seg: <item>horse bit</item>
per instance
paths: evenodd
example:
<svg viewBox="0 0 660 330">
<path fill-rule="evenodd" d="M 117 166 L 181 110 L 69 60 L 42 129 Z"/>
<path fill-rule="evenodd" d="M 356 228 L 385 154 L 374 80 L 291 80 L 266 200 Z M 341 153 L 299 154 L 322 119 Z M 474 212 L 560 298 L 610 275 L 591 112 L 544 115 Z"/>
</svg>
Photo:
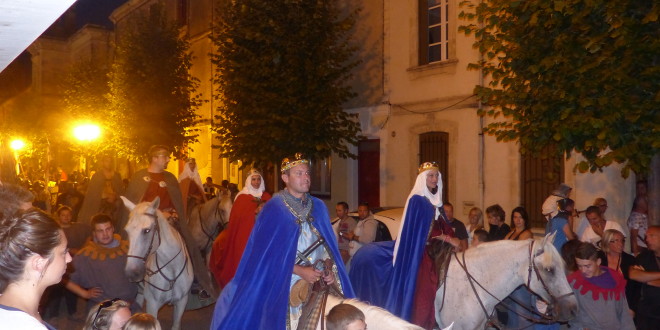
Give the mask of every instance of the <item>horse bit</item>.
<svg viewBox="0 0 660 330">
<path fill-rule="evenodd" d="M 159 273 L 169 284 L 169 289 L 164 289 L 157 286 L 145 279 L 142 280 L 159 291 L 166 292 L 172 290 L 176 281 L 182 274 L 187 267 L 188 259 L 186 258 L 183 266 L 180 272 L 172 279 L 168 278 L 162 271 L 165 267 L 177 258 L 183 250 L 182 247 L 175 256 L 162 266 L 159 265 L 156 251 L 153 252 L 155 255 L 156 270 L 154 272 L 148 268 L 146 264 L 148 257 L 152 254 L 154 240 L 155 236 L 158 235 L 158 247 L 161 243 L 160 227 L 157 214 L 146 213 L 144 214 L 154 219 L 155 225 L 154 232 L 152 235 L 150 243 L 146 253 L 143 257 L 127 254 L 127 258 L 133 258 L 140 259 L 145 265 L 147 278 Z"/>
</svg>

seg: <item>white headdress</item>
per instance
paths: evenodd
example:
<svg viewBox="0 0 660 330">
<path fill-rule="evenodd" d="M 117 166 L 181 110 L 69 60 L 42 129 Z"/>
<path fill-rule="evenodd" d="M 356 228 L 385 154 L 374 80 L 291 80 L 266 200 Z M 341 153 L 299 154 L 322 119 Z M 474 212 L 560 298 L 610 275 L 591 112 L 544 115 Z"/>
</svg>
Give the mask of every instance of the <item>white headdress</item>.
<svg viewBox="0 0 660 330">
<path fill-rule="evenodd" d="M 405 224 L 406 216 L 408 209 L 408 204 L 411 198 L 415 195 L 426 197 L 435 208 L 435 218 L 439 217 L 439 207 L 443 206 L 442 197 L 442 191 L 443 187 L 441 174 L 439 173 L 437 190 L 435 194 L 430 191 L 426 185 L 426 181 L 428 174 L 435 170 L 438 171 L 439 169 L 435 163 L 427 163 L 422 164 L 419 169 L 419 173 L 417 177 L 414 185 L 406 201 L 399 230 L 399 237 L 401 237 Z M 400 240 L 397 238 L 394 249 L 393 256 L 393 266 L 396 258 Z"/>
<path fill-rule="evenodd" d="M 183 171 L 179 176 L 178 178 L 178 182 L 180 183 L 187 178 L 191 178 L 189 179 L 194 182 L 203 193 L 204 190 L 200 175 L 194 159 L 190 159 L 190 160 L 186 162 Z M 195 164 L 194 169 L 191 169 L 190 166 L 191 163 Z"/>
<path fill-rule="evenodd" d="M 239 195 L 244 194 L 248 194 L 260 199 L 262 195 L 265 188 L 263 177 L 258 170 L 253 168 L 249 172 L 244 185 L 243 189 L 236 195 L 235 200 L 237 199 Z M 262 180 L 259 188 L 254 188 L 251 183 L 251 180 L 254 175 L 260 176 Z"/>
</svg>

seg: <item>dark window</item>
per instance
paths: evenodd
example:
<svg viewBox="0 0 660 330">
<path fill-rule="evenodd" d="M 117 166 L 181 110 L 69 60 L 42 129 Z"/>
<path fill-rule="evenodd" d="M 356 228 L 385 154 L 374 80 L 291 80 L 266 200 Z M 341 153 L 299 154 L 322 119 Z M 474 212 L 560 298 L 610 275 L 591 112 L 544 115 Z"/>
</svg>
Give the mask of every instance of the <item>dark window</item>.
<svg viewBox="0 0 660 330">
<path fill-rule="evenodd" d="M 331 194 L 331 160 L 329 157 L 325 159 L 317 160 L 311 162 L 311 182 L 310 193 L 317 197 L 324 198 L 330 198 Z"/>
<path fill-rule="evenodd" d="M 449 200 L 448 191 L 448 179 L 450 174 L 448 171 L 449 142 L 448 133 L 444 132 L 427 132 L 427 133 L 420 134 L 419 142 L 420 140 L 419 152 L 420 158 L 418 163 L 435 161 L 439 166 L 442 177 L 443 185 L 443 202 L 447 202 Z"/>
<path fill-rule="evenodd" d="M 447 60 L 449 57 L 449 12 L 449 0 L 419 0 L 419 59 L 420 65 Z"/>
<path fill-rule="evenodd" d="M 188 24 L 188 0 L 178 0 L 177 5 L 177 21 L 180 26 L 184 26 Z"/>
<path fill-rule="evenodd" d="M 544 228 L 546 223 L 541 213 L 541 206 L 550 193 L 561 183 L 564 176 L 564 163 L 562 157 L 555 157 L 553 152 L 542 152 L 540 156 L 522 155 L 521 160 L 521 203 L 528 213 L 533 227 L 537 227 Z"/>
<path fill-rule="evenodd" d="M 379 163 L 380 159 L 380 139 L 366 139 L 358 141 L 358 202 L 368 202 L 371 208 L 380 207 L 380 167 Z"/>
</svg>

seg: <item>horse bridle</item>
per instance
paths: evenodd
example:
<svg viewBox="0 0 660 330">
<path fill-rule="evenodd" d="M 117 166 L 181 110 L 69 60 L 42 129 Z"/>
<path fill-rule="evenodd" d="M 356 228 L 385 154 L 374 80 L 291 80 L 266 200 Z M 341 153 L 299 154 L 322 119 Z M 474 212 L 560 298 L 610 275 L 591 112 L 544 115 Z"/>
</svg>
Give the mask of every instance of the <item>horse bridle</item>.
<svg viewBox="0 0 660 330">
<path fill-rule="evenodd" d="M 208 248 L 215 238 L 215 232 L 221 233 L 220 232 L 225 229 L 225 224 L 221 221 L 219 221 L 214 230 L 210 233 L 205 229 L 202 214 L 202 209 L 201 205 L 198 209 L 198 216 L 201 230 L 207 238 L 207 242 L 204 246 Z M 218 197 L 214 214 L 222 219 L 223 217 L 220 211 L 221 198 Z"/>
<path fill-rule="evenodd" d="M 549 288 L 541 276 L 534 262 L 533 247 L 536 241 L 532 240 L 529 246 L 528 260 L 529 260 L 527 287 L 530 287 L 533 270 L 542 286 L 553 302 L 557 302 L 562 299 L 575 294 L 573 291 L 561 295 L 556 297 L 550 292 Z M 462 264 L 455 252 L 453 254 L 458 264 L 464 271 L 467 276 L 472 289 L 487 319 L 490 317 L 478 293 L 474 284 L 476 283 L 480 288 L 498 301 L 498 303 L 502 303 L 506 308 L 511 309 L 498 298 L 480 284 L 468 270 L 465 258 L 465 252 L 462 256 Z M 547 324 L 556 322 L 556 320 L 534 310 L 531 310 L 519 302 L 514 300 L 518 304 L 533 314 L 539 315 L 542 319 L 537 319 L 519 314 L 517 311 L 513 311 L 520 316 L 525 318 L 534 323 L 543 323 Z M 445 280 L 445 288 L 443 291 L 443 303 L 440 309 L 441 312 L 444 302 L 444 294 L 447 290 Z M 552 301 L 548 305 L 548 310 L 552 310 Z M 449 272 L 445 272 L 446 275 Z M 532 291 L 536 296 L 536 293 Z"/>
<path fill-rule="evenodd" d="M 144 279 L 142 280 L 156 289 L 164 292 L 172 290 L 176 281 L 183 273 L 187 266 L 188 258 L 185 259 L 185 262 L 180 272 L 172 279 L 168 278 L 162 271 L 165 267 L 179 256 L 183 250 L 182 247 L 175 256 L 162 266 L 159 265 L 158 261 L 158 257 L 155 250 L 152 253 L 154 240 L 157 234 L 158 236 L 158 246 L 160 246 L 161 242 L 160 225 L 159 227 L 158 215 L 154 213 L 144 213 L 153 219 L 155 224 L 153 233 L 146 253 L 143 257 L 127 254 L 127 258 L 133 258 L 140 259 L 145 265 L 147 278 L 159 273 L 161 276 L 169 282 L 169 289 L 163 289 Z M 147 259 L 151 254 L 155 255 L 156 270 L 150 270 L 146 265 Z"/>
</svg>

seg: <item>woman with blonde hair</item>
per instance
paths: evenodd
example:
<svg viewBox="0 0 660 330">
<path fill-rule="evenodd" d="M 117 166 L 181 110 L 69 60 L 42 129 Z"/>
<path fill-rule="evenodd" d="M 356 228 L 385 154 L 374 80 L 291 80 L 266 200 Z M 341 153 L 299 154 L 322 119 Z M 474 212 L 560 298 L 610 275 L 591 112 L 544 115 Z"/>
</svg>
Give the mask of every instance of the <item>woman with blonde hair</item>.
<svg viewBox="0 0 660 330">
<path fill-rule="evenodd" d="M 104 301 L 89 310 L 83 330 L 121 330 L 131 316 L 130 308 L 130 304 L 127 302 L 118 298 Z"/>
<path fill-rule="evenodd" d="M 43 321 L 38 311 L 39 303 L 46 288 L 60 282 L 68 264 L 71 260 L 67 247 L 67 239 L 59 224 L 48 215 L 36 209 L 30 209 L 10 216 L 0 217 L 0 274 L 0 324 L 7 329 L 52 329 L 52 327 Z"/>
<path fill-rule="evenodd" d="M 137 313 L 131 316 L 122 329 L 123 330 L 162 330 L 161 326 L 158 320 L 153 316 L 149 314 L 145 313 Z"/>
<path fill-rule="evenodd" d="M 471 246 L 475 231 L 480 229 L 484 229 L 483 217 L 483 213 L 481 209 L 477 207 L 474 207 L 470 209 L 468 217 L 470 223 L 466 227 L 468 234 L 468 245 Z"/>
<path fill-rule="evenodd" d="M 640 288 L 638 282 L 630 280 L 629 272 L 631 267 L 635 265 L 636 263 L 635 257 L 623 251 L 626 239 L 622 233 L 615 229 L 608 229 L 604 231 L 602 239 L 600 242 L 602 251 L 599 254 L 602 266 L 606 266 L 615 271 L 623 275 L 626 281 L 626 289 L 625 289 L 627 301 L 628 301 L 629 309 L 634 310 L 638 300 Z"/>
</svg>

